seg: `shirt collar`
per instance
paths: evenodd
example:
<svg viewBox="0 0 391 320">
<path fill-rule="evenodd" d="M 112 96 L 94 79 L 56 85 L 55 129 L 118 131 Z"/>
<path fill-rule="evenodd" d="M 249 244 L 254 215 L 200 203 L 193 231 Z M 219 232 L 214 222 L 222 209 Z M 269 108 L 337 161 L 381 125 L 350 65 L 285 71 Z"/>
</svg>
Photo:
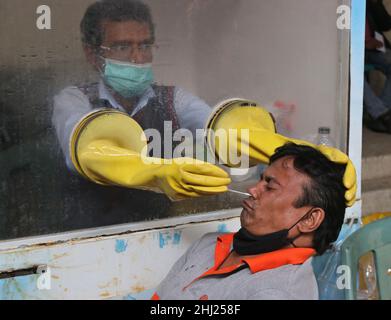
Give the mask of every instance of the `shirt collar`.
<svg viewBox="0 0 391 320">
<path fill-rule="evenodd" d="M 111 106 L 121 111 L 126 112 L 124 108 L 117 102 L 109 90 L 104 83 L 102 79 L 101 79 L 99 83 L 99 88 L 98 86 L 99 94 L 99 98 L 101 99 L 108 100 Z M 148 88 L 140 98 L 137 103 L 136 106 L 130 115 L 131 116 L 133 116 L 139 111 L 146 106 L 149 100 L 150 99 L 156 96 L 155 92 L 151 86 L 148 87 Z"/>
<path fill-rule="evenodd" d="M 252 273 L 255 273 L 261 271 L 280 267 L 284 265 L 293 264 L 293 265 L 302 264 L 309 258 L 314 255 L 316 251 L 312 248 L 286 248 L 267 253 L 252 256 L 254 257 L 242 259 L 249 267 Z M 229 233 L 218 236 L 215 251 L 215 265 L 222 263 L 229 254 L 232 246 L 234 233 Z"/>
</svg>

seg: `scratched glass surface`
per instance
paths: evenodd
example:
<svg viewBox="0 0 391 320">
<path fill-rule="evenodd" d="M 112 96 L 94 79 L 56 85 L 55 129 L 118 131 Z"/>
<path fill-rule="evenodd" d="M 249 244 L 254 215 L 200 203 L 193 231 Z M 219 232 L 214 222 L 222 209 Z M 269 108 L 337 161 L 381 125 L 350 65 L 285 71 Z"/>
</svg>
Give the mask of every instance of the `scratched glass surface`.
<svg viewBox="0 0 391 320">
<path fill-rule="evenodd" d="M 36 12 L 42 1 L 2 0 L 0 4 L 0 40 L 2 48 L 0 52 L 0 240 L 40 235 L 208 212 L 239 207 L 243 196 L 227 193 L 216 196 L 172 202 L 162 194 L 116 187 L 101 187 L 72 174 L 68 170 L 51 121 L 53 96 L 69 85 L 81 85 L 98 81 L 99 76 L 87 62 L 82 50 L 79 24 L 85 10 L 92 0 L 49 0 L 44 3 L 51 9 L 50 29 L 38 29 L 37 24 L 40 14 Z M 157 84 L 177 85 L 200 97 L 212 107 L 224 98 L 243 97 L 258 101 L 275 114 L 280 132 L 296 137 L 310 137 L 323 124 L 331 128 L 334 141 L 343 141 L 338 130 L 341 120 L 338 100 L 343 96 L 334 90 L 338 79 L 337 67 L 340 56 L 338 46 L 339 33 L 335 27 L 335 9 L 339 1 L 323 1 L 303 0 L 299 2 L 283 0 L 149 0 L 156 29 L 156 39 L 159 49 L 155 54 L 153 64 Z M 242 191 L 255 182 L 261 168 L 257 168 L 244 178 L 235 178 L 233 189 Z M 303 10 L 321 10 L 323 19 L 314 26 L 302 21 Z M 327 34 L 327 51 L 322 49 L 326 40 L 319 34 Z"/>
</svg>

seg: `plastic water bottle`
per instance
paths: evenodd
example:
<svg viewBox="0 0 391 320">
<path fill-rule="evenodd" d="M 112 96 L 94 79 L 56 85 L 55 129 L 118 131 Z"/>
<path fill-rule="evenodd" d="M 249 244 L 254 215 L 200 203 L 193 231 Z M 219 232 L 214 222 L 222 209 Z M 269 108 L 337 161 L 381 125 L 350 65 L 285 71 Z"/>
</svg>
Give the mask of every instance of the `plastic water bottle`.
<svg viewBox="0 0 391 320">
<path fill-rule="evenodd" d="M 318 131 L 318 135 L 316 140 L 316 144 L 319 145 L 323 145 L 327 146 L 334 147 L 334 143 L 331 138 L 330 135 L 330 131 L 331 131 L 329 127 L 319 127 Z"/>
</svg>

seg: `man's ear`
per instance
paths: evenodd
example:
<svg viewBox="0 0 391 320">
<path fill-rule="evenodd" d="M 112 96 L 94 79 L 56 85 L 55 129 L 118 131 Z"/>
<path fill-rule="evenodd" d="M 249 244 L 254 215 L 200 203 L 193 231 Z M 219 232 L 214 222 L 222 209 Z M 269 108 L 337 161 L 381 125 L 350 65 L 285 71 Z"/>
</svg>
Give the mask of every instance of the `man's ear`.
<svg viewBox="0 0 391 320">
<path fill-rule="evenodd" d="M 318 229 L 321 224 L 324 220 L 325 214 L 324 210 L 320 208 L 314 208 L 309 215 L 298 224 L 298 226 L 299 230 L 303 233 L 309 233 L 313 232 Z"/>
<path fill-rule="evenodd" d="M 95 48 L 92 47 L 86 44 L 83 44 L 83 50 L 86 58 L 88 62 L 92 65 L 95 70 L 99 72 L 99 71 L 101 68 L 101 61 L 98 59 Z"/>
</svg>

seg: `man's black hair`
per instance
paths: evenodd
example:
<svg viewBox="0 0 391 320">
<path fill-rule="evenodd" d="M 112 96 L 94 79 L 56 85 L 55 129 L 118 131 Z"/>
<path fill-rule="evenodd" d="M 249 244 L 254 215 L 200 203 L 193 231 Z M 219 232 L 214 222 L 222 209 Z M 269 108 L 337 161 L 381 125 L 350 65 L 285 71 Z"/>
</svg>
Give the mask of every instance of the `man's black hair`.
<svg viewBox="0 0 391 320">
<path fill-rule="evenodd" d="M 337 238 L 341 229 L 343 223 L 346 208 L 344 195 L 346 190 L 343 184 L 343 177 L 345 170 L 345 165 L 335 163 L 326 158 L 321 152 L 311 147 L 289 143 L 275 150 L 275 154 L 270 158 L 270 164 L 284 157 L 294 157 L 294 168 L 298 171 L 306 175 L 310 178 L 310 185 L 304 185 L 301 196 L 292 204 L 296 208 L 300 208 L 306 206 L 311 206 L 321 208 L 325 211 L 325 218 L 314 234 L 313 245 L 318 254 L 324 253 Z"/>
<path fill-rule="evenodd" d="M 81 22 L 80 27 L 83 44 L 87 45 L 93 48 L 97 48 L 101 45 L 104 38 L 102 27 L 102 22 L 105 20 L 119 22 L 130 21 L 134 21 L 147 24 L 149 26 L 151 34 L 151 41 L 154 42 L 154 26 L 149 6 L 138 0 L 101 0 L 94 3 L 88 7 Z"/>
</svg>

